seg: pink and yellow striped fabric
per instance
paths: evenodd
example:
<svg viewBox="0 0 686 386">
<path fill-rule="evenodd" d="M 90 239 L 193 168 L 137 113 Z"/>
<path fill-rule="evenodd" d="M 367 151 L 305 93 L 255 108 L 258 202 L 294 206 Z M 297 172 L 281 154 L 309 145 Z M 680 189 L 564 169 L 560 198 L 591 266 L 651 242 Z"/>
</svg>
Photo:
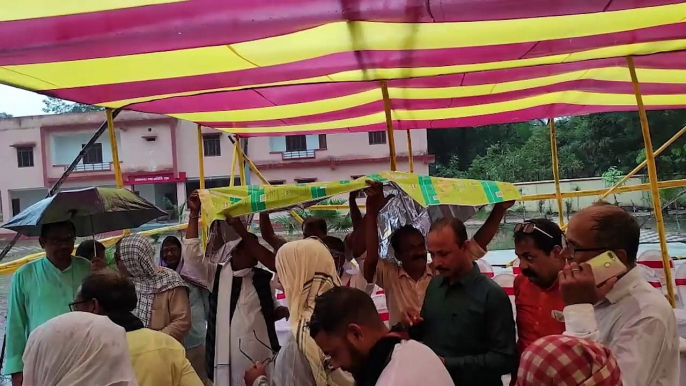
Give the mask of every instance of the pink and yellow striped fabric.
<svg viewBox="0 0 686 386">
<path fill-rule="evenodd" d="M 98 2 L 27 0 L 4 3 L 0 15 L 0 82 L 43 94 L 96 105 L 165 114 L 242 135 L 261 135 L 384 130 L 386 125 L 380 79 L 387 79 L 394 129 L 462 127 L 609 111 L 636 110 L 636 105 L 625 57 L 634 56 L 646 108 L 653 109 L 686 107 L 686 3 L 666 0 L 492 0 L 216 0 L 102 0 Z"/>
</svg>

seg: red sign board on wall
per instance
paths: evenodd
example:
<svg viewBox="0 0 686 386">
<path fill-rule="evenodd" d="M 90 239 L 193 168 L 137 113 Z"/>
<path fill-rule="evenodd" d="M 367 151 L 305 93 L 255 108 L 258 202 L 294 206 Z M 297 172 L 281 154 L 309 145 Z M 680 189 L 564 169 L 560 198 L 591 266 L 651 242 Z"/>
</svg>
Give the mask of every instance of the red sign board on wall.
<svg viewBox="0 0 686 386">
<path fill-rule="evenodd" d="M 167 183 L 186 182 L 186 172 L 180 172 L 178 177 L 174 176 L 173 171 L 168 173 L 147 174 L 129 175 L 126 176 L 125 184 L 130 185 L 154 184 L 159 183 Z"/>
</svg>

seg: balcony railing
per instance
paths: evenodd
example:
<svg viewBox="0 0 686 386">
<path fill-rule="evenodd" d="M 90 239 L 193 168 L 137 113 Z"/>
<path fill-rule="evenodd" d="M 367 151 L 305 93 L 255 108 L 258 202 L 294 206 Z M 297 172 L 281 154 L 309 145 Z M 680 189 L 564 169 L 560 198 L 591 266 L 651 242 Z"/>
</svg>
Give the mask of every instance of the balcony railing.
<svg viewBox="0 0 686 386">
<path fill-rule="evenodd" d="M 282 159 L 285 160 L 289 160 L 306 159 L 315 158 L 315 150 L 305 150 L 301 151 L 294 151 L 286 152 L 282 153 Z"/>
<path fill-rule="evenodd" d="M 102 171 L 111 171 L 112 169 L 112 164 L 110 163 L 95 163 L 93 164 L 79 164 L 75 167 L 74 171 L 77 172 L 81 172 Z"/>
</svg>

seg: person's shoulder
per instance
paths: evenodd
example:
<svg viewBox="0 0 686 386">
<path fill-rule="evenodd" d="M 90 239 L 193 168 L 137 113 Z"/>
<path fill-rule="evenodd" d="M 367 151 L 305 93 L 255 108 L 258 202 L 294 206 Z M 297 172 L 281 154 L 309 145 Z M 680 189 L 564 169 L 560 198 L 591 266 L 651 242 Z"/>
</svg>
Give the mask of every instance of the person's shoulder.
<svg viewBox="0 0 686 386">
<path fill-rule="evenodd" d="M 488 277 L 484 276 L 481 281 L 481 284 L 488 294 L 488 297 L 492 299 L 497 300 L 504 302 L 509 302 L 509 296 L 503 287 L 502 287 L 492 279 Z"/>
<path fill-rule="evenodd" d="M 82 268 L 87 267 L 85 268 L 91 269 L 91 263 L 89 260 L 79 256 L 72 256 L 72 264 L 74 264 L 79 267 Z"/>
<path fill-rule="evenodd" d="M 44 257 L 31 261 L 23 265 L 16 270 L 14 274 L 14 278 L 24 277 L 30 275 L 34 274 L 39 267 L 44 263 L 45 257 Z"/>
<path fill-rule="evenodd" d="M 139 347 L 144 350 L 149 351 L 153 351 L 161 349 L 179 351 L 185 351 L 183 345 L 171 336 L 162 332 L 146 328 L 142 328 L 134 331 L 127 332 L 127 339 L 132 350 L 130 351 L 134 351 L 133 347 Z"/>
</svg>

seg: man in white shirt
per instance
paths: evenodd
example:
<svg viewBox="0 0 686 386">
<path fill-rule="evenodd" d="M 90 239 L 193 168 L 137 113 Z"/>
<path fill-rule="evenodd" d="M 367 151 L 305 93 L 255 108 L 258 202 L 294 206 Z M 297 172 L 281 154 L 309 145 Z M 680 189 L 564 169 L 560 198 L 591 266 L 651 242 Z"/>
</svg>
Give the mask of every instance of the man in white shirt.
<svg viewBox="0 0 686 386">
<path fill-rule="evenodd" d="M 571 218 L 566 234 L 567 242 L 562 254 L 571 261 L 559 274 L 560 287 L 565 306 L 563 312 L 566 329 L 565 334 L 600 342 L 610 349 L 618 360 L 623 386 L 677 386 L 679 382 L 679 341 L 674 314 L 669 304 L 661 293 L 648 284 L 635 267 L 639 242 L 640 228 L 633 216 L 617 206 L 604 203 L 598 203 L 580 211 Z M 608 250 L 612 250 L 627 267 L 628 272 L 619 278 L 613 278 L 596 287 L 592 270 L 587 261 Z"/>
<path fill-rule="evenodd" d="M 215 386 L 240 386 L 244 384 L 243 378 L 245 370 L 257 361 L 266 362 L 267 372 L 271 371 L 270 363 L 280 348 L 275 329 L 275 321 L 288 316 L 287 308 L 277 305 L 271 285 L 272 273 L 257 266 L 258 261 L 269 268 L 274 269 L 274 254 L 260 245 L 257 237 L 247 231 L 245 225 L 237 219 L 228 219 L 228 224 L 216 223 L 211 229 L 213 239 L 228 240 L 222 233 L 226 225 L 230 225 L 241 238 L 239 242 L 227 242 L 215 252 L 215 256 L 206 257 L 202 251 L 198 237 L 198 217 L 191 215 L 184 243 L 184 269 L 198 277 L 203 277 L 211 290 L 209 301 L 209 311 L 206 346 L 206 361 L 208 377 L 213 381 Z M 189 207 L 200 209 L 200 202 L 195 191 L 189 198 Z"/>
<path fill-rule="evenodd" d="M 439 358 L 431 349 L 419 342 L 403 339 L 399 334 L 391 333 L 381 319 L 371 298 L 361 290 L 348 287 L 334 287 L 317 298 L 310 322 L 310 334 L 330 361 L 329 365 L 352 373 L 358 386 L 412 386 L 421 385 L 450 386 L 454 384 L 446 368 Z"/>
</svg>

